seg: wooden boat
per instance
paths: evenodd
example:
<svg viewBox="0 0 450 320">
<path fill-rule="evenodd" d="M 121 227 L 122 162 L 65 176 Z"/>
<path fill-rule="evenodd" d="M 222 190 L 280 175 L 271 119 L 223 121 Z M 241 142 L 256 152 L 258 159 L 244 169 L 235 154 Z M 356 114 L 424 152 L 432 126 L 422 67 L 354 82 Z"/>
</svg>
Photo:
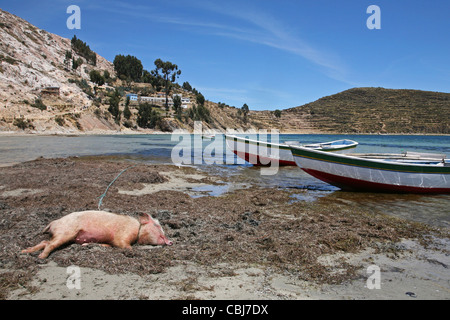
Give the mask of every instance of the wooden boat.
<svg viewBox="0 0 450 320">
<path fill-rule="evenodd" d="M 291 151 L 296 163 L 302 170 L 319 179 L 344 190 L 401 193 L 450 193 L 450 162 L 445 159 L 447 155 L 407 152 L 400 154 L 356 154 L 346 155 L 326 152 L 303 147 L 291 146 Z"/>
<path fill-rule="evenodd" d="M 227 145 L 237 156 L 254 165 L 267 165 L 278 161 L 278 165 L 283 166 L 295 166 L 296 164 L 291 152 L 290 145 L 299 142 L 272 143 L 231 135 L 225 135 Z M 358 143 L 351 140 L 344 139 L 334 141 L 308 145 L 304 147 L 331 152 L 345 152 L 356 147 Z"/>
</svg>

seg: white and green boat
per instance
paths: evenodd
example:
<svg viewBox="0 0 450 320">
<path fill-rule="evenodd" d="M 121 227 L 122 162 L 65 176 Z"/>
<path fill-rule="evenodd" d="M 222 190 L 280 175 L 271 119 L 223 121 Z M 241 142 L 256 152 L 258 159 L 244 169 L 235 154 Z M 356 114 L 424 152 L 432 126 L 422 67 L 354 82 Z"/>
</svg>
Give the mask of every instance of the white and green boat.
<svg viewBox="0 0 450 320">
<path fill-rule="evenodd" d="M 352 154 L 346 155 L 326 152 L 298 146 L 290 146 L 292 154 L 297 165 L 307 173 L 319 179 L 344 190 L 357 191 L 389 192 L 402 193 L 450 193 L 450 162 L 446 159 L 446 155 L 425 153 L 417 153 L 407 152 L 399 154 L 378 154 L 374 153 L 366 154 Z"/>
</svg>

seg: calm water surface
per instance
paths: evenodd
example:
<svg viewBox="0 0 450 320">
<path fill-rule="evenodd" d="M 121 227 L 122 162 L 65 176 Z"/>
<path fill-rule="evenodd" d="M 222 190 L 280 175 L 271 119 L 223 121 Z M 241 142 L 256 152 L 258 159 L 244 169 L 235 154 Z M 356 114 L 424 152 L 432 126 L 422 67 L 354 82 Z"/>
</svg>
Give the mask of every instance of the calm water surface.
<svg viewBox="0 0 450 320">
<path fill-rule="evenodd" d="M 277 174 L 270 176 L 260 175 L 260 169 L 239 161 L 227 147 L 221 134 L 210 140 L 194 140 L 192 135 L 178 136 L 171 141 L 172 135 L 103 135 L 94 136 L 0 136 L 0 166 L 36 159 L 40 157 L 49 158 L 90 155 L 125 155 L 132 161 L 148 163 L 172 163 L 171 155 L 173 148 L 181 145 L 181 141 L 192 141 L 194 148 L 188 158 L 201 170 L 220 175 L 238 177 L 240 181 L 245 181 L 250 185 L 257 185 L 294 190 L 300 190 L 291 201 L 314 201 L 320 197 L 329 197 L 342 203 L 353 203 L 388 214 L 447 228 L 450 227 L 450 195 L 404 195 L 344 192 L 312 177 L 295 167 L 281 167 Z M 450 158 L 450 136 L 412 136 L 390 135 L 280 135 L 279 141 L 299 141 L 304 144 L 323 142 L 346 138 L 360 142 L 354 152 L 388 152 L 399 153 L 405 151 L 441 153 Z M 202 157 L 202 151 L 207 151 L 208 156 Z M 220 160 L 213 164 L 205 164 L 214 160 Z"/>
</svg>

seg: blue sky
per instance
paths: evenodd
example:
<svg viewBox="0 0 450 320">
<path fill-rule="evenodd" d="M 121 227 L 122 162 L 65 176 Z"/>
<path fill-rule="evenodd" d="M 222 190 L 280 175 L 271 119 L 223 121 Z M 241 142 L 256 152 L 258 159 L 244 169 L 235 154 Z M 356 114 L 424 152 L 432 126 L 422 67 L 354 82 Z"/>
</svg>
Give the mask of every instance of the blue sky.
<svg viewBox="0 0 450 320">
<path fill-rule="evenodd" d="M 0 0 L 0 8 L 23 18 L 40 28 L 67 38 L 77 37 L 88 43 L 92 49 L 110 61 L 118 54 L 133 55 L 140 59 L 147 70 L 154 69 L 154 60 L 158 58 L 176 63 L 182 71 L 178 83 L 187 81 L 209 100 L 240 107 L 246 102 L 252 110 L 271 110 L 295 107 L 350 88 L 371 86 L 401 89 L 414 89 L 450 92 L 450 0 L 421 1 L 413 0 L 343 0 L 339 1 L 311 0 L 274 1 L 262 0 L 189 0 L 138 0 L 134 1 L 112 0 Z M 65 24 L 70 15 L 65 10 L 73 4 L 81 8 L 81 30 L 69 30 Z M 365 23 L 371 15 L 365 12 L 370 4 L 379 6 L 381 13 L 381 29 L 369 30 Z"/>
</svg>

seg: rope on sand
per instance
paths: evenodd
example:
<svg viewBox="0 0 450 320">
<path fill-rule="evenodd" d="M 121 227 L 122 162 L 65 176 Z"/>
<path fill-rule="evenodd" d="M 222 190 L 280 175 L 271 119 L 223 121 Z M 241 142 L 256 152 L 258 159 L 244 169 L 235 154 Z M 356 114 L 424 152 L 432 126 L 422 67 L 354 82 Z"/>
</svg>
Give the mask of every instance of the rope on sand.
<svg viewBox="0 0 450 320">
<path fill-rule="evenodd" d="M 129 169 L 136 167 L 138 165 L 136 165 L 127 168 L 121 171 L 117 176 L 108 186 L 103 194 L 99 197 L 98 198 L 100 199 L 98 205 L 98 210 L 100 210 L 102 203 L 103 199 L 106 195 L 108 191 L 108 190 L 121 175 Z"/>
</svg>

